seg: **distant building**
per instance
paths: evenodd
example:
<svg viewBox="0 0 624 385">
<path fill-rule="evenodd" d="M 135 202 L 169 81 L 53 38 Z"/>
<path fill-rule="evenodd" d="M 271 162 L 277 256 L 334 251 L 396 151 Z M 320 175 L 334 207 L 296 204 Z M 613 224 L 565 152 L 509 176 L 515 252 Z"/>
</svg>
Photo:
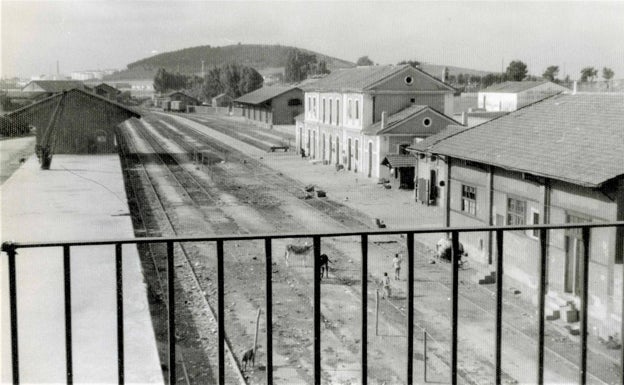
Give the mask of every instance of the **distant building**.
<svg viewBox="0 0 624 385">
<path fill-rule="evenodd" d="M 386 167 L 380 165 L 387 155 L 402 155 L 406 147 L 412 144 L 415 138 L 421 139 L 438 132 L 450 124 L 459 124 L 450 117 L 453 110 L 453 88 L 425 73 L 408 65 L 395 66 L 371 66 L 337 70 L 324 77 L 304 86 L 305 94 L 305 113 L 296 123 L 296 144 L 312 158 L 375 178 L 400 179 L 399 185 L 410 186 L 414 183 L 409 170 L 398 173 L 392 162 L 398 162 L 398 157 L 386 158 Z"/>
<path fill-rule="evenodd" d="M 483 90 L 478 92 L 478 108 L 489 112 L 498 111 L 514 111 L 527 105 L 538 101 L 558 93 L 569 91 L 567 88 L 548 81 L 509 81 L 502 83 L 493 85 Z"/>
<path fill-rule="evenodd" d="M 121 91 L 114 87 L 108 84 L 104 83 L 101 83 L 93 87 L 93 91 L 98 95 L 106 98 L 111 100 L 115 100 L 117 96 L 121 93 Z"/>
<path fill-rule="evenodd" d="M 22 91 L 27 92 L 46 92 L 55 93 L 69 90 L 77 88 L 84 89 L 84 84 L 82 81 L 70 80 L 33 80 L 26 84 L 22 89 Z"/>
<path fill-rule="evenodd" d="M 214 107 L 228 107 L 231 105 L 233 100 L 230 96 L 225 93 L 221 93 L 211 99 L 211 106 Z"/>
<path fill-rule="evenodd" d="M 9 119 L 26 123 L 36 128 L 37 143 L 39 147 L 45 140 L 47 130 L 55 111 L 57 119 L 51 127 L 54 131 L 48 135 L 52 153 L 59 154 L 117 153 L 117 125 L 122 122 L 132 117 L 140 118 L 139 114 L 119 104 L 84 90 L 76 88 L 63 93 L 59 93 L 20 109 L 14 111 L 6 115 Z"/>
<path fill-rule="evenodd" d="M 568 94 L 554 96 L 475 127 L 452 127 L 410 147 L 419 157 L 419 178 L 440 192 L 437 201 L 445 210 L 444 223 L 449 226 L 472 226 L 621 221 L 624 215 L 624 94 Z M 621 331 L 624 242 L 624 229 L 606 228 L 592 230 L 590 245 L 590 292 L 589 315 L 597 333 L 605 338 Z M 548 248 L 548 308 L 553 315 L 558 314 L 573 323 L 580 301 L 580 261 L 584 244 L 579 230 L 549 231 Z M 505 232 L 505 280 L 530 296 L 535 295 L 538 282 L 539 239 L 536 231 Z M 493 233 L 465 233 L 461 240 L 472 261 L 488 266 L 496 259 Z"/>
<path fill-rule="evenodd" d="M 294 124 L 294 120 L 296 116 L 303 112 L 303 92 L 299 87 L 289 86 L 266 86 L 241 96 L 232 102 L 242 107 L 242 115 L 250 121 L 265 125 L 285 125 Z"/>
</svg>

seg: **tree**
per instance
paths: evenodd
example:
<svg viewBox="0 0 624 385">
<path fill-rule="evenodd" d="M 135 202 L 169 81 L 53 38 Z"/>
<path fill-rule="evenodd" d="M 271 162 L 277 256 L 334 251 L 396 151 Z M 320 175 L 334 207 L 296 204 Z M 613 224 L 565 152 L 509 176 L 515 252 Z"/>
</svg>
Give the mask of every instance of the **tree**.
<svg viewBox="0 0 624 385">
<path fill-rule="evenodd" d="M 401 65 L 408 64 L 414 68 L 419 68 L 421 63 L 419 61 L 413 60 L 403 60 L 398 63 L 397 64 L 397 65 Z"/>
<path fill-rule="evenodd" d="M 303 80 L 316 68 L 317 60 L 316 55 L 303 52 L 297 49 L 292 49 L 289 53 L 284 73 L 285 82 L 298 82 Z"/>
<path fill-rule="evenodd" d="M 595 76 L 597 76 L 598 72 L 594 67 L 586 67 L 581 70 L 581 77 L 580 81 L 583 82 L 587 82 L 589 81 L 593 82 Z"/>
<path fill-rule="evenodd" d="M 513 60 L 508 66 L 505 73 L 507 79 L 514 81 L 522 81 L 526 77 L 528 72 L 526 64 L 518 60 Z"/>
<path fill-rule="evenodd" d="M 356 62 L 356 65 L 359 66 L 370 66 L 374 65 L 374 62 L 367 56 L 362 56 L 364 57 L 360 57 Z"/>
<path fill-rule="evenodd" d="M 482 88 L 486 88 L 496 83 L 500 83 L 505 80 L 505 74 L 496 74 L 490 73 L 481 78 Z"/>
<path fill-rule="evenodd" d="M 153 83 L 155 91 L 162 93 L 172 90 L 179 90 L 188 87 L 189 77 L 185 75 L 177 73 L 176 74 L 167 72 L 164 68 L 159 68 L 154 78 L 154 83 Z"/>
<path fill-rule="evenodd" d="M 605 80 L 608 89 L 609 85 L 609 81 L 614 77 L 614 72 L 612 69 L 605 67 L 603 67 L 602 72 L 602 76 Z"/>
<path fill-rule="evenodd" d="M 549 80 L 554 82 L 557 81 L 557 76 L 559 72 L 559 67 L 557 66 L 552 65 L 548 67 L 542 75 L 545 79 Z"/>
<path fill-rule="evenodd" d="M 221 69 L 217 67 L 212 68 L 214 69 L 209 70 L 204 79 L 202 89 L 202 93 L 206 99 L 210 99 L 224 92 L 223 84 L 222 86 L 221 81 Z"/>
<path fill-rule="evenodd" d="M 318 75 L 329 74 L 331 71 L 327 68 L 327 64 L 325 60 L 320 60 L 316 68 L 316 69 L 315 73 Z"/>
<path fill-rule="evenodd" d="M 263 78 L 261 74 L 253 68 L 244 66 L 241 70 L 241 74 L 238 88 L 239 96 L 248 93 L 257 89 L 261 88 L 263 84 Z"/>
</svg>

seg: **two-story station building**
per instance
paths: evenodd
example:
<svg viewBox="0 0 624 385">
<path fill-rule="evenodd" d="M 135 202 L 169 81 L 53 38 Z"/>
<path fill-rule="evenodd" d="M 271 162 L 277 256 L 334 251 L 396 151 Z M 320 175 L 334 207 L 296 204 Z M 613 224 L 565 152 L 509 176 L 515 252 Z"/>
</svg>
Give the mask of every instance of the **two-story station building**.
<svg viewBox="0 0 624 385">
<path fill-rule="evenodd" d="M 450 117 L 453 106 L 453 88 L 425 73 L 408 65 L 385 65 L 336 70 L 324 78 L 303 86 L 305 110 L 296 120 L 296 146 L 312 159 L 328 164 L 342 165 L 346 170 L 362 173 L 371 178 L 390 177 L 391 168 L 380 165 L 388 154 L 401 155 L 416 138 L 421 139 L 438 132 L 450 124 L 458 124 Z"/>
<path fill-rule="evenodd" d="M 410 149 L 419 157 L 418 177 L 426 180 L 435 175 L 436 181 L 428 180 L 440 190 L 436 202 L 444 208 L 446 226 L 468 226 L 550 224 L 619 221 L 624 220 L 624 94 L 574 94 L 568 93 L 554 96 L 480 125 L 472 127 L 452 127 L 415 145 Z M 589 279 L 589 311 L 591 330 L 605 338 L 621 331 L 624 242 L 624 228 L 592 229 L 590 242 Z M 554 230 L 549 232 L 548 247 L 548 304 L 551 311 L 567 317 L 567 322 L 575 322 L 575 309 L 580 303 L 581 260 L 585 246 L 579 230 Z M 539 233 L 535 231 L 505 232 L 504 263 L 505 280 L 535 299 L 539 280 Z M 472 261 L 488 266 L 496 260 L 494 233 L 465 233 L 460 238 Z"/>
</svg>

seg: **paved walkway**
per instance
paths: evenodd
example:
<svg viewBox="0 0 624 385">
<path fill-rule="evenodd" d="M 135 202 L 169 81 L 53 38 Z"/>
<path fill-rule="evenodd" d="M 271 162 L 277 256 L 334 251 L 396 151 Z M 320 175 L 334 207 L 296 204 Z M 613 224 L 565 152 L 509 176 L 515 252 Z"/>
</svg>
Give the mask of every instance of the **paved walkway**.
<svg viewBox="0 0 624 385">
<path fill-rule="evenodd" d="M 31 156 L 0 188 L 1 204 L 0 232 L 3 240 L 14 240 L 20 242 L 124 238 L 132 238 L 134 234 L 127 204 L 118 155 L 83 156 L 77 155 L 55 155 L 49 172 L 41 170 L 35 156 Z M 20 380 L 24 383 L 65 383 L 65 349 L 62 252 L 60 248 L 20 249 L 17 258 L 17 282 L 20 370 Z M 117 383 L 117 357 L 114 247 L 71 247 L 72 305 L 74 383 Z M 138 254 L 135 246 L 123 246 L 125 344 L 126 383 L 163 383 L 161 371 Z M 11 383 L 11 357 L 7 267 L 7 260 L 3 254 L 0 268 L 2 318 L 1 329 L 1 383 Z"/>
<path fill-rule="evenodd" d="M 21 165 L 20 159 L 27 159 L 34 153 L 35 145 L 35 136 L 29 136 L 27 137 L 23 137 L 0 140 L 0 184 L 4 183 Z"/>
</svg>

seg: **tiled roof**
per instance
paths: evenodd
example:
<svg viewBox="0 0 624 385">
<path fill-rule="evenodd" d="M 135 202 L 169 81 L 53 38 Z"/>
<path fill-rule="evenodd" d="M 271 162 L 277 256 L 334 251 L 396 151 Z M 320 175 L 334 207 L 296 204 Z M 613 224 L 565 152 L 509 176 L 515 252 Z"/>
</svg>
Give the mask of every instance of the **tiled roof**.
<svg viewBox="0 0 624 385">
<path fill-rule="evenodd" d="M 417 164 L 417 159 L 414 155 L 408 154 L 387 154 L 381 163 L 383 165 L 388 165 L 393 168 L 408 167 L 415 167 Z"/>
<path fill-rule="evenodd" d="M 481 92 L 509 93 L 516 93 L 524 91 L 538 86 L 543 84 L 550 83 L 547 81 L 506 81 L 506 82 L 495 84 L 485 89 L 480 91 Z M 552 84 L 555 85 L 555 83 Z"/>
<path fill-rule="evenodd" d="M 82 93 L 97 100 L 106 104 L 110 104 L 120 109 L 124 110 L 128 112 L 133 116 L 137 118 L 141 118 L 141 115 L 133 109 L 103 97 L 79 88 L 75 88 L 68 91 L 61 93 L 57 93 L 49 97 L 28 105 L 19 109 L 10 112 L 5 115 L 10 118 L 19 116 L 32 110 L 36 111 L 41 104 L 46 103 L 52 100 L 60 98 L 66 93 L 68 94 L 73 92 Z"/>
<path fill-rule="evenodd" d="M 266 86 L 241 96 L 233 101 L 248 104 L 260 104 L 266 101 L 274 98 L 284 93 L 294 89 L 299 89 L 298 87 L 290 86 Z"/>
<path fill-rule="evenodd" d="M 35 80 L 28 83 L 24 88 L 33 83 L 37 85 L 47 92 L 60 92 L 68 90 L 75 88 L 84 88 L 84 83 L 80 81 L 72 80 Z"/>
<path fill-rule="evenodd" d="M 624 175 L 624 94 L 560 94 L 525 107 L 501 117 L 471 128 L 460 131 L 433 145 L 430 152 L 496 166 L 507 169 L 565 181 L 588 187 L 597 187 L 611 179 Z"/>
<path fill-rule="evenodd" d="M 408 65 L 385 65 L 383 66 L 369 66 L 341 69 L 335 70 L 327 76 L 307 85 L 303 86 L 304 91 L 327 91 L 350 92 L 360 92 L 368 89 L 383 80 L 398 73 L 410 68 L 422 74 L 440 86 L 440 89 L 451 90 L 453 88 L 434 78 L 430 75 L 418 69 L 414 69 Z"/>
<path fill-rule="evenodd" d="M 407 149 L 410 150 L 421 152 L 427 151 L 434 145 L 445 139 L 462 131 L 469 128 L 464 126 L 458 125 L 450 125 L 445 129 L 436 134 L 430 136 L 421 141 L 414 144 Z"/>
<path fill-rule="evenodd" d="M 426 110 L 432 111 L 445 118 L 449 121 L 449 124 L 457 122 L 427 105 L 412 105 L 387 117 L 386 124 L 384 128 L 381 127 L 381 120 L 363 129 L 362 132 L 367 135 L 380 135 L 392 130 L 392 128 L 401 124 L 416 115 Z"/>
<path fill-rule="evenodd" d="M 393 114 L 388 116 L 386 120 L 386 124 L 383 130 L 386 130 L 402 122 L 408 118 L 428 108 L 428 106 L 424 105 L 412 105 Z M 381 121 L 379 121 L 363 129 L 363 133 L 367 135 L 375 135 L 379 134 L 382 130 L 381 125 Z"/>
</svg>

